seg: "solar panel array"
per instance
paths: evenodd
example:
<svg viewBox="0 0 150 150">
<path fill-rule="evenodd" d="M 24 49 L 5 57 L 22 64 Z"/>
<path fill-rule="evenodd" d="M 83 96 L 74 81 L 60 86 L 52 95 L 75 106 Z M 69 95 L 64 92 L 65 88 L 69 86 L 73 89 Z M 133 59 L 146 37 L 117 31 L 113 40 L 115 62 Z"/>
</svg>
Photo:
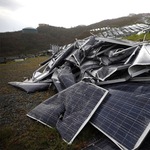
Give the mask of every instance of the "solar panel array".
<svg viewBox="0 0 150 150">
<path fill-rule="evenodd" d="M 150 82 L 125 82 L 127 83 L 122 83 L 105 86 L 105 87 L 109 92 L 109 96 L 105 99 L 101 105 L 92 117 L 91 122 L 95 127 L 101 131 L 118 145 L 125 149 L 134 149 L 138 147 L 148 133 L 150 128 L 150 110 Z"/>
<path fill-rule="evenodd" d="M 40 104 L 28 113 L 27 116 L 28 116 L 40 122 L 49 126 L 54 127 L 56 126 L 59 132 L 64 140 L 70 143 L 72 143 L 74 139 L 83 128 L 90 119 L 105 97 L 107 95 L 108 91 L 102 88 L 90 83 L 86 83 L 82 81 L 81 81 L 76 84 L 62 91 L 50 98 Z"/>
<path fill-rule="evenodd" d="M 104 37 L 120 37 L 129 36 L 133 34 L 135 34 L 141 31 L 145 31 L 148 30 L 149 26 L 150 25 L 144 24 L 133 24 L 135 25 L 131 25 L 120 27 L 121 28 L 115 27 L 105 27 L 94 29 L 89 30 L 94 33 L 96 32 L 97 33 L 98 31 L 99 36 Z"/>
</svg>

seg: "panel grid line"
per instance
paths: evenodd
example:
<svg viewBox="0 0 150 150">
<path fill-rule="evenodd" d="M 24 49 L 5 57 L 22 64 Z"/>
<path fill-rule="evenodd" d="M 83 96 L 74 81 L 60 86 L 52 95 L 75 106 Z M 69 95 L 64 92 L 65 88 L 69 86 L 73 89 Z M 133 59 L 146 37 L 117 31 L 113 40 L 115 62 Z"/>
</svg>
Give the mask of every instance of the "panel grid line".
<svg viewBox="0 0 150 150">
<path fill-rule="evenodd" d="M 32 118 L 42 123 L 52 127 L 56 127 L 60 134 L 64 140 L 71 144 L 75 138 L 90 119 L 95 112 L 106 96 L 108 92 L 107 90 L 101 87 L 95 85 L 91 83 L 88 83 L 81 81 L 71 86 L 48 99 L 40 104 L 28 113 L 27 115 Z"/>
<path fill-rule="evenodd" d="M 142 140 L 147 133 L 148 135 L 148 131 L 149 130 L 145 131 L 147 126 L 148 126 L 150 119 L 150 112 L 148 112 L 148 108 L 150 107 L 150 100 L 149 96 L 150 86 L 149 82 L 128 82 L 124 83 L 120 83 L 112 85 L 102 86 L 107 89 L 108 89 L 110 94 L 109 95 L 102 104 L 91 119 L 91 123 L 99 129 L 99 130 L 104 132 L 104 134 L 108 135 L 113 141 L 115 140 L 118 144 L 127 149 L 131 149 L 135 148 L 136 145 L 140 145 L 141 144 L 136 144 L 143 135 Z M 141 139 L 140 142 L 142 141 Z"/>
</svg>

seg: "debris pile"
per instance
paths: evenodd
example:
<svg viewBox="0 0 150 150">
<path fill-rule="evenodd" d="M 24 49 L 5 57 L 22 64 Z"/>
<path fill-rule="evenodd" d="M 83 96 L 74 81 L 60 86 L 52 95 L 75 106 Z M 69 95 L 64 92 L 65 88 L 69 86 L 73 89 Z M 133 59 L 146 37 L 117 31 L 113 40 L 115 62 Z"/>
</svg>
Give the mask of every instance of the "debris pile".
<svg viewBox="0 0 150 150">
<path fill-rule="evenodd" d="M 150 44 L 135 42 L 119 39 L 107 38 L 103 38 L 96 36 L 92 36 L 83 40 L 78 40 L 68 46 L 67 48 L 57 52 L 49 59 L 41 63 L 41 67 L 34 72 L 32 78 L 23 82 L 8 82 L 12 85 L 21 88 L 29 93 L 37 91 L 56 88 L 58 93 L 40 104 L 28 113 L 27 116 L 36 120 L 50 127 L 56 127 L 64 140 L 70 144 L 71 144 L 83 128 L 89 122 L 101 132 L 107 136 L 111 141 L 107 142 L 107 144 L 114 142 L 118 147 L 115 149 L 136 149 L 140 146 L 150 129 L 150 82 Z"/>
</svg>

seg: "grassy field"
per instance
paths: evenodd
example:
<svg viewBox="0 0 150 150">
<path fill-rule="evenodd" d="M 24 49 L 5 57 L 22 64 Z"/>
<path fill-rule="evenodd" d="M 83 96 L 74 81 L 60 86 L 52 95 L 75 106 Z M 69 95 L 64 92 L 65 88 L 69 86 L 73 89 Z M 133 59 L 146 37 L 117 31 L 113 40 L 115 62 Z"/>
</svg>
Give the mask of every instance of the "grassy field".
<svg viewBox="0 0 150 150">
<path fill-rule="evenodd" d="M 127 40 L 138 41 L 142 42 L 144 38 L 144 36 L 145 36 L 145 41 L 149 41 L 150 40 L 150 33 L 146 33 L 147 34 L 144 33 L 139 35 L 135 34 L 124 38 L 124 39 L 127 39 Z M 146 36 L 145 35 L 146 35 Z"/>
<path fill-rule="evenodd" d="M 34 150 L 32 149 L 41 150 L 78 150 L 87 145 L 86 141 L 91 139 L 94 135 L 98 133 L 98 132 L 92 125 L 88 124 L 86 126 L 77 137 L 73 143 L 73 144 L 69 145 L 63 141 L 58 132 L 55 128 L 50 128 L 39 123 L 27 117 L 26 114 L 40 103 L 58 92 L 50 90 L 39 92 L 28 94 L 24 91 L 8 85 L 8 82 L 13 81 L 22 81 L 25 79 L 22 77 L 30 77 L 35 70 L 39 68 L 39 64 L 49 57 L 36 57 L 38 58 L 28 59 L 26 61 L 17 63 L 13 62 L 5 64 L 0 64 L 0 81 L 1 85 L 0 92 L 0 104 L 1 108 L 0 115 L 0 149 L 5 150 L 20 150 L 20 149 L 24 150 L 28 149 L 29 150 Z"/>
</svg>

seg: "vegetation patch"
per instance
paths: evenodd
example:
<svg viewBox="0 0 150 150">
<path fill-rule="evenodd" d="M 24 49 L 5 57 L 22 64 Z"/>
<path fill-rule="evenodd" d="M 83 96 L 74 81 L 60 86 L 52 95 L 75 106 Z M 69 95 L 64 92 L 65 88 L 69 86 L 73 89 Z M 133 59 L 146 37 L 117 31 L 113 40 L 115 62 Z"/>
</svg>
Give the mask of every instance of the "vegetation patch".
<svg viewBox="0 0 150 150">
<path fill-rule="evenodd" d="M 123 38 L 129 40 L 142 42 L 145 36 L 145 41 L 149 41 L 150 39 L 150 33 L 144 33 L 139 35 L 137 34 L 136 34 Z"/>
</svg>

